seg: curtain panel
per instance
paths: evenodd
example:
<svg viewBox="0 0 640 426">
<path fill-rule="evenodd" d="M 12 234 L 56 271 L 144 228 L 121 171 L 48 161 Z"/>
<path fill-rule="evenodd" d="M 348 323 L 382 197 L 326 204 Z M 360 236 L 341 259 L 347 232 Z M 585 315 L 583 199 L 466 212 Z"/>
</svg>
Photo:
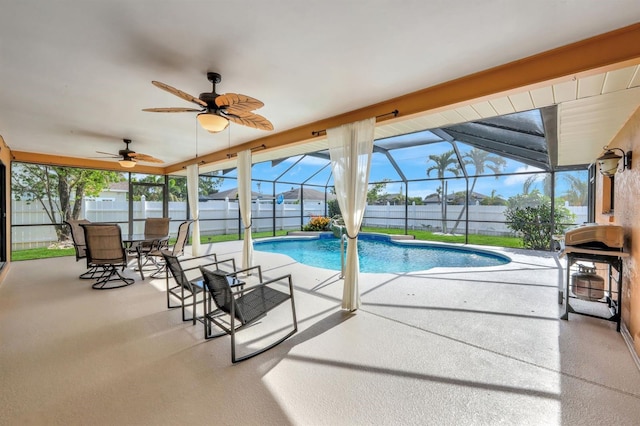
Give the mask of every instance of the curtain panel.
<svg viewBox="0 0 640 426">
<path fill-rule="evenodd" d="M 237 165 L 238 177 L 238 194 L 241 216 L 244 227 L 243 259 L 243 268 L 248 268 L 252 266 L 253 262 L 252 222 L 252 206 L 251 197 L 252 193 L 251 189 L 252 173 L 252 157 L 251 150 L 246 150 L 238 153 L 238 161 Z"/>
<path fill-rule="evenodd" d="M 357 310 L 360 306 L 360 296 L 358 283 L 359 277 L 359 264 L 357 243 L 359 231 L 366 206 L 366 200 L 374 135 L 375 117 L 361 121 L 348 124 L 335 128 L 327 129 L 327 135 L 329 146 L 332 170 L 337 199 L 344 220 L 348 238 L 346 265 L 343 294 L 342 308 L 352 311 Z"/>
<path fill-rule="evenodd" d="M 192 164 L 187 167 L 187 189 L 189 204 L 190 216 L 193 221 L 192 232 L 192 255 L 196 256 L 200 255 L 201 248 L 200 240 L 199 217 L 199 168 L 198 164 Z"/>
</svg>

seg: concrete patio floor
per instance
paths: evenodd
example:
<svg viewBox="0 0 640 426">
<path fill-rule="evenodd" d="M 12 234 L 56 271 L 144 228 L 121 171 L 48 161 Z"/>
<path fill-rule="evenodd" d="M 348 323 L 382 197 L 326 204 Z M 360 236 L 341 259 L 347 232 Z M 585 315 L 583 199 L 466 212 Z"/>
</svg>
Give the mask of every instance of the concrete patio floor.
<svg viewBox="0 0 640 426">
<path fill-rule="evenodd" d="M 640 418 L 640 371 L 614 323 L 575 314 L 567 321 L 558 319 L 563 311 L 558 302 L 558 281 L 563 275 L 551 254 L 504 250 L 514 260 L 506 266 L 463 269 L 439 269 L 405 274 L 361 274 L 362 308 L 353 314 L 340 310 L 342 283 L 337 272 L 304 266 L 285 256 L 255 251 L 255 264 L 261 264 L 266 278 L 292 273 L 300 331 L 276 348 L 242 363 L 231 365 L 229 337 L 204 341 L 201 326 L 181 321 L 179 310 L 167 310 L 163 279 L 141 281 L 135 272 L 126 272 L 138 281 L 129 287 L 105 291 L 92 290 L 90 281 L 77 279 L 84 266 L 71 258 L 15 262 L 0 290 L 0 425 L 29 424 L 159 425 L 198 423 L 221 425 L 496 425 L 585 425 L 602 424 L 637 425 Z M 241 259 L 241 241 L 204 246 L 206 251 Z"/>
</svg>

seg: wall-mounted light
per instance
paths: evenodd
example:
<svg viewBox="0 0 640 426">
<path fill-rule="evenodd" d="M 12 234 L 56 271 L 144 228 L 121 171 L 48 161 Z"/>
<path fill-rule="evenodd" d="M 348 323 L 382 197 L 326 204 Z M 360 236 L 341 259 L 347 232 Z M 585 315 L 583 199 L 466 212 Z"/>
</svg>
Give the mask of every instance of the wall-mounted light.
<svg viewBox="0 0 640 426">
<path fill-rule="evenodd" d="M 600 173 L 606 176 L 613 177 L 617 171 L 623 172 L 626 169 L 631 169 L 632 152 L 630 151 L 626 152 L 619 148 L 614 148 L 610 149 L 604 146 L 605 151 L 603 155 L 596 159 L 600 167 Z M 619 163 L 621 159 L 623 159 L 622 168 L 619 170 Z M 621 154 L 616 153 L 618 150 Z"/>
</svg>

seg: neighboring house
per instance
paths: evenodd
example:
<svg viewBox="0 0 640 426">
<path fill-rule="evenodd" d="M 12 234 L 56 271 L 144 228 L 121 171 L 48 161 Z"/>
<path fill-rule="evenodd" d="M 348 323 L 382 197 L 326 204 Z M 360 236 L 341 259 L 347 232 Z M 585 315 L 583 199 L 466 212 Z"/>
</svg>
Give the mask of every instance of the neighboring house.
<svg viewBox="0 0 640 426">
<path fill-rule="evenodd" d="M 93 199 L 99 201 L 127 201 L 127 197 L 129 190 L 129 184 L 126 180 L 122 182 L 112 183 L 109 187 L 101 192 L 98 197 L 85 197 L 88 199 Z"/>
<path fill-rule="evenodd" d="M 296 202 L 300 200 L 309 201 L 325 201 L 325 192 L 309 188 L 304 188 L 298 187 L 282 193 L 276 196 L 282 195 L 286 203 L 292 203 Z M 326 200 L 328 201 L 336 199 L 335 195 L 330 193 L 326 193 Z"/>
<path fill-rule="evenodd" d="M 204 202 L 212 200 L 226 200 L 224 199 L 232 200 L 236 200 L 238 197 L 238 188 L 233 188 L 231 189 L 206 195 L 202 195 L 198 198 L 200 202 Z M 263 198 L 261 194 L 252 190 L 252 199 Z"/>
<path fill-rule="evenodd" d="M 379 196 L 377 200 L 373 204 L 380 205 L 386 205 L 387 203 L 391 205 L 405 205 L 405 198 L 404 194 L 400 193 L 390 193 L 384 194 Z"/>
<path fill-rule="evenodd" d="M 424 201 L 423 199 L 424 204 L 440 204 L 441 202 L 441 200 L 439 194 L 435 193 L 433 193 L 426 196 L 425 195 Z"/>
<path fill-rule="evenodd" d="M 464 192 L 460 193 L 448 194 L 446 198 L 447 200 L 447 204 L 454 205 L 459 205 L 464 204 Z M 483 199 L 487 198 L 489 196 L 476 192 L 470 193 L 468 205 L 473 205 L 481 203 Z M 440 195 L 436 193 L 428 194 L 424 199 L 424 204 L 440 204 L 441 200 Z"/>
</svg>

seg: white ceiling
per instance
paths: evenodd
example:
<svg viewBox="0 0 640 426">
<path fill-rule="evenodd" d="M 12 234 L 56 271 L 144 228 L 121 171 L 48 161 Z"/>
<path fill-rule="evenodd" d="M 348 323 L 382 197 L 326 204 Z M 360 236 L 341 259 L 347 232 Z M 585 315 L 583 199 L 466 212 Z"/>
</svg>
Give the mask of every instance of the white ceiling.
<svg viewBox="0 0 640 426">
<path fill-rule="evenodd" d="M 132 149 L 161 158 L 167 166 L 264 136 L 264 132 L 232 124 L 229 132 L 211 135 L 198 127 L 193 113 L 157 114 L 140 111 L 146 107 L 192 106 L 184 101 L 151 85 L 151 80 L 159 80 L 195 96 L 212 89 L 204 74 L 210 70 L 223 74 L 217 91 L 242 93 L 261 99 L 266 106 L 256 112 L 270 119 L 278 132 L 327 118 L 564 45 L 637 22 L 640 17 L 640 3 L 636 0 L 609 0 L 521 1 L 511 0 L 427 1 L 333 0 L 313 1 L 115 0 L 89 1 L 0 0 L 0 134 L 12 150 L 86 158 L 97 156 L 96 151 L 116 152 L 123 147 L 122 138 L 133 139 Z M 565 164 L 585 137 L 597 138 L 597 147 L 603 146 L 603 135 L 586 134 L 588 126 L 574 126 L 598 108 L 611 114 L 603 117 L 609 132 L 638 107 L 638 67 L 634 66 L 621 71 L 522 92 L 440 112 L 378 126 L 377 136 L 387 136 L 561 102 L 560 139 L 568 141 L 558 156 Z M 576 162 L 590 162 L 594 156 L 590 152 Z M 310 149 L 299 145 L 290 151 Z"/>
</svg>

